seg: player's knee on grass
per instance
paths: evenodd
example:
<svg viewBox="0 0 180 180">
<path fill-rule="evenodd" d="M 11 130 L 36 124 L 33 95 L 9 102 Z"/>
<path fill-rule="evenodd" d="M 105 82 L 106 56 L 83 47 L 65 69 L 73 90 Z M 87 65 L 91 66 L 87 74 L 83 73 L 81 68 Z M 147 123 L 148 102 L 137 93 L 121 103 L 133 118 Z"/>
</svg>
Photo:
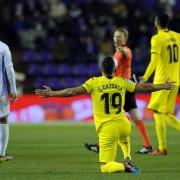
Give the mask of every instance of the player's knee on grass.
<svg viewBox="0 0 180 180">
<path fill-rule="evenodd" d="M 123 163 L 119 163 L 114 161 L 110 162 L 104 163 L 101 163 L 100 169 L 101 167 L 101 172 L 104 173 L 112 173 L 125 171 L 125 168 Z"/>
</svg>

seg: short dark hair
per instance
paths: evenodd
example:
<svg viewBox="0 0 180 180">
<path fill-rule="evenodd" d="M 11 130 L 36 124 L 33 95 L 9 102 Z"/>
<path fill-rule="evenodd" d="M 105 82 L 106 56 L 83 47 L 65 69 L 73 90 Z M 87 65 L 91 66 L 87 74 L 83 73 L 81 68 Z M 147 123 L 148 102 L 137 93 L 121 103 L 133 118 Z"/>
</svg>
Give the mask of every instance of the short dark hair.
<svg viewBox="0 0 180 180">
<path fill-rule="evenodd" d="M 115 63 L 112 57 L 110 56 L 108 56 L 104 58 L 101 64 L 101 71 L 107 75 L 112 75 L 114 71 Z"/>
<path fill-rule="evenodd" d="M 156 17 L 159 24 L 162 28 L 164 28 L 168 27 L 169 23 L 169 16 L 166 14 L 158 14 Z"/>
</svg>

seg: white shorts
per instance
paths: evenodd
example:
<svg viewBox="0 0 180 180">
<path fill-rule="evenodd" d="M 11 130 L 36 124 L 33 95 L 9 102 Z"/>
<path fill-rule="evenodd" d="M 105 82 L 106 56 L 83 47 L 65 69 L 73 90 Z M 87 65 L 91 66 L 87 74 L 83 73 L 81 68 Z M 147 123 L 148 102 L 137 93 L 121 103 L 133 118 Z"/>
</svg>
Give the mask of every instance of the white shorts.
<svg viewBox="0 0 180 180">
<path fill-rule="evenodd" d="M 0 118 L 2 118 L 8 116 L 10 112 L 10 107 L 9 103 L 8 98 L 7 96 L 0 96 Z"/>
</svg>

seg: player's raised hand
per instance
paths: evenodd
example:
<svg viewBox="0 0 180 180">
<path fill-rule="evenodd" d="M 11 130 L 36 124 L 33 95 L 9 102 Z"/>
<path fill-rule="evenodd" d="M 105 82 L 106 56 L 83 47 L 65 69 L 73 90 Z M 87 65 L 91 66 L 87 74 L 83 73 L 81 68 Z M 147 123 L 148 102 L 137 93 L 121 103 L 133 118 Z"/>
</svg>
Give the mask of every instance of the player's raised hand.
<svg viewBox="0 0 180 180">
<path fill-rule="evenodd" d="M 43 89 L 37 89 L 35 90 L 35 94 L 36 94 L 41 97 L 50 97 L 52 92 L 52 89 L 51 88 L 47 86 L 42 86 L 45 88 Z"/>
</svg>

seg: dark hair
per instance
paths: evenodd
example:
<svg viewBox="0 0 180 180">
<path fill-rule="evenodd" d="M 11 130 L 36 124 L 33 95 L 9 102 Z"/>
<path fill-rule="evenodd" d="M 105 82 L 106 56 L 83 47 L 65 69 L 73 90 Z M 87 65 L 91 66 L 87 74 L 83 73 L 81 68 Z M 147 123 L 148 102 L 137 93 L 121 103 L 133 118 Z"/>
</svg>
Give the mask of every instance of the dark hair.
<svg viewBox="0 0 180 180">
<path fill-rule="evenodd" d="M 158 22 L 161 27 L 164 28 L 168 27 L 169 23 L 169 16 L 166 14 L 160 14 L 156 16 Z"/>
<path fill-rule="evenodd" d="M 110 56 L 106 57 L 105 57 L 102 62 L 101 65 L 101 71 L 107 75 L 112 75 L 114 71 L 115 63 L 112 57 Z"/>
</svg>

